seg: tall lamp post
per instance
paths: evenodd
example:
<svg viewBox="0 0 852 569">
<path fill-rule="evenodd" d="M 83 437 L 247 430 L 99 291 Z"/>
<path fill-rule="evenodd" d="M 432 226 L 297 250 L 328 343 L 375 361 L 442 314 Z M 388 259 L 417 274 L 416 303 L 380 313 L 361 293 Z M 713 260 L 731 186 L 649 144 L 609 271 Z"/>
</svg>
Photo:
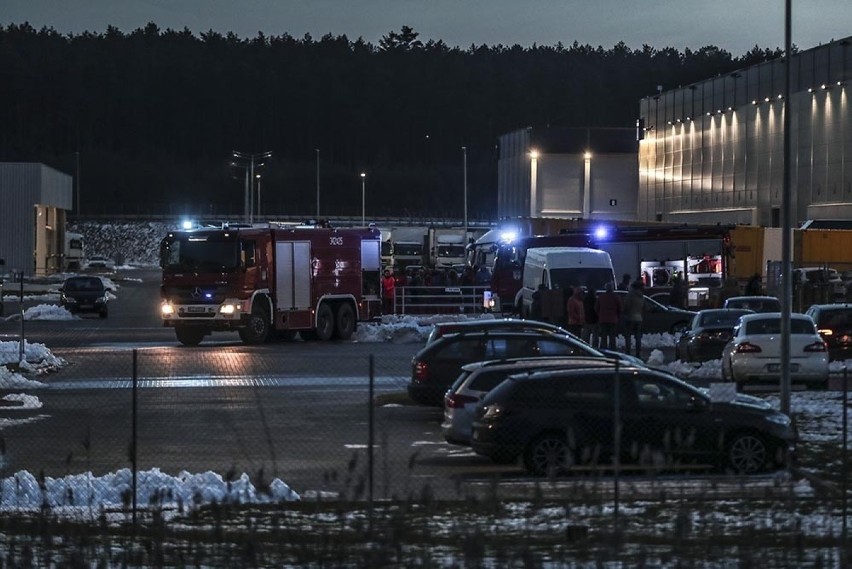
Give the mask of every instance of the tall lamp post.
<svg viewBox="0 0 852 569">
<path fill-rule="evenodd" d="M 247 222 L 252 223 L 254 206 L 253 201 L 254 190 L 255 168 L 264 165 L 263 160 L 272 156 L 272 152 L 270 151 L 259 153 L 245 153 L 237 151 L 233 151 L 232 156 L 246 162 L 243 164 L 232 162 L 232 166 L 243 167 L 246 171 L 246 179 L 244 199 L 244 214 Z"/>
<path fill-rule="evenodd" d="M 468 196 L 467 198 L 468 190 L 467 165 L 467 157 L 466 146 L 462 146 L 463 156 L 463 198 L 464 202 L 463 206 L 464 218 L 464 234 L 465 246 L 467 245 L 468 235 Z"/>
<path fill-rule="evenodd" d="M 316 214 L 317 220 L 319 220 L 320 214 L 320 149 L 315 149 L 316 155 Z"/>
<path fill-rule="evenodd" d="M 362 226 L 366 226 L 365 217 L 365 187 L 366 173 L 362 172 L 360 174 L 361 179 L 362 197 Z"/>
<path fill-rule="evenodd" d="M 261 174 L 256 174 L 255 177 L 257 181 L 257 217 L 260 218 L 261 214 L 261 184 L 262 180 L 261 178 Z"/>
<path fill-rule="evenodd" d="M 537 205 L 538 201 L 537 192 L 537 170 L 539 154 L 537 150 L 533 149 L 529 151 L 530 160 L 530 217 L 537 217 Z"/>
</svg>

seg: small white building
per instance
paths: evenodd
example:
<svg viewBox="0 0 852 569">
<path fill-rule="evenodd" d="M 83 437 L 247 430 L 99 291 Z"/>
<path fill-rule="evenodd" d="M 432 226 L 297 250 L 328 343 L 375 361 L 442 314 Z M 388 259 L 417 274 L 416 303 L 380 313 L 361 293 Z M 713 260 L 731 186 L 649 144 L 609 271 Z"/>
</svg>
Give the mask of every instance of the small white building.
<svg viewBox="0 0 852 569">
<path fill-rule="evenodd" d="M 41 275 L 59 272 L 63 265 L 66 217 L 66 210 L 72 209 L 73 193 L 73 177 L 40 163 L 18 163 L 6 162 L 0 164 L 0 257 L 5 263 L 0 269 L 0 273 L 21 273 L 28 275 Z"/>
<path fill-rule="evenodd" d="M 497 211 L 500 218 L 514 217 L 625 220 L 636 220 L 639 177 L 638 158 L 638 145 L 635 128 L 599 128 L 547 127 L 543 128 L 526 128 L 503 135 L 499 138 L 498 193 Z"/>
</svg>

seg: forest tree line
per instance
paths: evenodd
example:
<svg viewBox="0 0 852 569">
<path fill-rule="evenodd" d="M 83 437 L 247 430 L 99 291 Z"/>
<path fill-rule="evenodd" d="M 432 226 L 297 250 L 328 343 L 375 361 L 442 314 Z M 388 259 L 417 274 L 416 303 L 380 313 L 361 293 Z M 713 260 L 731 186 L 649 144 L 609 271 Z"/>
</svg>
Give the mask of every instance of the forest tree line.
<svg viewBox="0 0 852 569">
<path fill-rule="evenodd" d="M 621 42 L 609 49 L 587 45 L 450 47 L 440 41 L 421 41 L 417 32 L 405 26 L 384 36 L 377 45 L 341 36 L 295 38 L 287 34 L 241 38 L 231 33 L 162 30 L 153 23 L 126 34 L 111 26 L 103 33 L 64 34 L 19 23 L 0 28 L 0 161 L 43 162 L 74 175 L 79 160 L 82 214 L 208 214 L 221 216 L 243 213 L 244 170 L 230 165 L 232 150 L 248 153 L 273 152 L 261 169 L 261 205 L 264 215 L 315 215 L 317 176 L 319 170 L 321 215 L 361 215 L 361 171 L 365 174 L 367 216 L 462 217 L 464 177 L 462 147 L 466 147 L 469 214 L 472 219 L 492 219 L 496 211 L 497 140 L 500 135 L 528 126 L 633 127 L 640 99 L 655 92 L 658 85 L 673 88 L 781 56 L 781 50 L 756 47 L 739 57 L 715 46 L 683 51 L 647 46 L 633 50 Z"/>
</svg>

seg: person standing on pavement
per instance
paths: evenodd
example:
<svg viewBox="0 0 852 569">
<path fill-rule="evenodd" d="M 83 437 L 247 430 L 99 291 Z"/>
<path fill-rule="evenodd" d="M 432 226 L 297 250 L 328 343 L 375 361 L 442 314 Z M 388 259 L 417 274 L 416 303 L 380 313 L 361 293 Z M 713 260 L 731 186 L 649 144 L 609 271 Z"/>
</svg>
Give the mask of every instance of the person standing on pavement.
<svg viewBox="0 0 852 569">
<path fill-rule="evenodd" d="M 618 327 L 622 317 L 622 303 L 620 298 L 614 291 L 614 287 L 612 282 L 606 282 L 605 292 L 598 296 L 595 306 L 595 310 L 597 314 L 601 340 L 600 348 L 614 350 L 616 349 L 616 336 Z"/>
<path fill-rule="evenodd" d="M 566 303 L 567 323 L 567 330 L 579 337 L 582 335 L 583 328 L 585 324 L 585 313 L 583 301 L 583 288 L 580 286 L 575 286 L 573 292 Z"/>
<path fill-rule="evenodd" d="M 386 269 L 382 280 L 383 304 L 383 310 L 384 314 L 394 314 L 394 297 L 396 280 L 390 270 Z"/>
<path fill-rule="evenodd" d="M 596 292 L 593 288 L 589 288 L 583 300 L 584 310 L 585 325 L 582 332 L 582 339 L 595 348 L 600 348 L 600 336 L 598 330 L 598 321 L 595 307 L 597 297 Z"/>
<path fill-rule="evenodd" d="M 631 278 L 630 274 L 625 273 L 622 278 L 622 279 L 617 288 L 618 290 L 625 291 L 629 290 Z"/>
<path fill-rule="evenodd" d="M 642 335 L 643 314 L 645 301 L 643 287 L 640 281 L 636 281 L 631 285 L 631 289 L 626 296 L 623 307 L 625 323 L 625 354 L 631 354 L 631 336 L 635 341 L 635 355 L 640 358 Z"/>
</svg>

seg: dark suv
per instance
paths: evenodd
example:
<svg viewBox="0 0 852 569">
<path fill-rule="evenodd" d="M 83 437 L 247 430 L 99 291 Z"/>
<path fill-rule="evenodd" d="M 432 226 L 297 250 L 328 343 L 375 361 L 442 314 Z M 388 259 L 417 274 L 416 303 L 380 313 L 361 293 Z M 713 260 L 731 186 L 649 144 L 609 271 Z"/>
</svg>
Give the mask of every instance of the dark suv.
<svg viewBox="0 0 852 569">
<path fill-rule="evenodd" d="M 513 331 L 483 331 L 448 334 L 424 347 L 412 359 L 412 374 L 408 389 L 409 396 L 417 403 L 439 406 L 443 404 L 444 394 L 460 374 L 462 366 L 477 361 L 540 356 L 579 356 L 607 358 L 603 353 L 580 341 L 565 335 L 547 332 Z"/>
<path fill-rule="evenodd" d="M 812 305 L 805 313 L 814 320 L 818 332 L 825 342 L 827 347 L 830 360 L 842 360 L 852 358 L 852 304 L 826 304 Z"/>
<path fill-rule="evenodd" d="M 711 401 L 708 395 L 670 375 L 649 369 L 625 367 L 619 370 L 619 410 L 622 427 L 620 462 L 646 468 L 669 470 L 687 465 L 691 468 L 726 467 L 738 473 L 751 473 L 784 463 L 795 442 L 795 432 L 787 415 L 775 410 L 767 403 L 754 397 L 730 393 L 725 401 Z M 511 376 L 487 394 L 476 411 L 472 429 L 471 445 L 474 451 L 504 464 L 522 457 L 526 470 L 535 475 L 552 475 L 571 468 L 611 468 L 614 449 L 615 373 L 611 368 L 549 371 Z"/>
<path fill-rule="evenodd" d="M 96 276 L 76 276 L 67 278 L 60 288 L 60 304 L 72 313 L 87 312 L 97 312 L 101 318 L 106 318 L 108 314 L 108 305 L 109 295 L 102 279 Z"/>
</svg>

